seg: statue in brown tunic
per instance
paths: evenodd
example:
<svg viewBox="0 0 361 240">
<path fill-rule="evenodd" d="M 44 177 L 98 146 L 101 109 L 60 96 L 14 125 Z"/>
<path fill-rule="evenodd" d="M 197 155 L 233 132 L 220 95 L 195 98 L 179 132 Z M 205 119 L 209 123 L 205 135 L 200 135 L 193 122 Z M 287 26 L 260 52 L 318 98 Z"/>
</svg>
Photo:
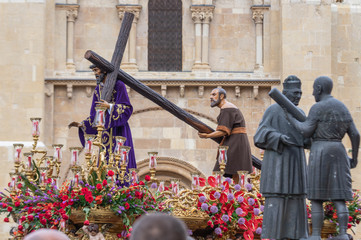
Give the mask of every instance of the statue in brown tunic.
<svg viewBox="0 0 361 240">
<path fill-rule="evenodd" d="M 222 110 L 217 118 L 218 125 L 216 131 L 208 134 L 206 133 L 198 133 L 199 137 L 204 138 L 216 138 L 223 137 L 221 144 L 229 147 L 227 153 L 228 161 L 225 170 L 225 177 L 232 177 L 236 182 L 238 178 L 237 171 L 243 170 L 251 172 L 252 171 L 251 152 L 246 130 L 244 117 L 239 109 L 233 104 L 226 100 L 226 91 L 222 88 L 214 88 L 210 95 L 211 107 L 218 107 Z M 219 171 L 219 165 L 217 160 L 213 171 Z"/>
</svg>

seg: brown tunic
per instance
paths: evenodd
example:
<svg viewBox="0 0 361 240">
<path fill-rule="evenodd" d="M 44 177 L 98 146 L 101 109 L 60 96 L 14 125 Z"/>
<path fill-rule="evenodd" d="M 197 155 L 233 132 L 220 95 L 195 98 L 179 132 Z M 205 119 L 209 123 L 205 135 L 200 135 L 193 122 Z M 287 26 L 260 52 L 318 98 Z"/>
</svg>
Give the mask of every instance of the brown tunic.
<svg viewBox="0 0 361 240">
<path fill-rule="evenodd" d="M 244 170 L 251 172 L 252 170 L 252 165 L 251 152 L 249 143 L 248 138 L 246 133 L 231 134 L 232 129 L 239 127 L 245 128 L 245 121 L 243 116 L 241 112 L 238 108 L 222 108 L 217 119 L 218 125 L 216 130 L 225 132 L 227 134 L 224 140 L 223 145 L 228 146 L 227 157 L 228 161 L 225 170 L 225 174 L 237 174 L 237 171 Z M 219 165 L 217 160 L 213 171 L 219 171 Z"/>
</svg>

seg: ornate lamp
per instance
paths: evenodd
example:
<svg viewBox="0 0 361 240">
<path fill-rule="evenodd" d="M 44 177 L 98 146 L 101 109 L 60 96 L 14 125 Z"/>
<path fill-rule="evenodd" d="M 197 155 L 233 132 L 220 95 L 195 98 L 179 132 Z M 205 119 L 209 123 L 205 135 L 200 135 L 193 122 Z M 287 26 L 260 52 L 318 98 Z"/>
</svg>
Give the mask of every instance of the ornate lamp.
<svg viewBox="0 0 361 240">
<path fill-rule="evenodd" d="M 176 178 L 175 179 L 171 179 L 172 191 L 175 197 L 177 197 L 179 192 L 179 182 L 180 180 Z"/>
<path fill-rule="evenodd" d="M 71 153 L 71 162 L 70 160 L 71 166 L 77 166 L 79 162 L 79 151 L 82 149 L 79 147 L 70 147 L 69 149 Z"/>
<path fill-rule="evenodd" d="M 139 170 L 135 168 L 130 168 L 128 169 L 131 176 L 131 184 L 134 184 L 139 182 L 138 174 Z"/>
<path fill-rule="evenodd" d="M 237 173 L 239 176 L 239 184 L 243 190 L 244 188 L 245 190 L 245 186 L 248 182 L 248 171 L 237 171 Z"/>
<path fill-rule="evenodd" d="M 227 154 L 228 146 L 219 146 L 218 149 L 219 152 L 218 157 L 218 162 L 220 167 L 221 175 L 225 175 L 224 174 L 225 167 L 227 163 Z"/>
<path fill-rule="evenodd" d="M 191 186 L 192 190 L 199 190 L 200 186 L 199 179 L 199 174 L 197 173 L 191 173 L 192 182 Z"/>
<path fill-rule="evenodd" d="M 151 177 L 151 182 L 155 182 L 157 179 L 155 177 L 156 170 L 157 164 L 157 158 L 158 152 L 148 152 L 149 158 L 149 166 Z"/>
<path fill-rule="evenodd" d="M 14 148 L 14 159 L 15 173 L 17 174 L 19 172 L 19 168 L 21 164 L 21 152 L 23 148 L 24 145 L 22 144 L 13 144 Z"/>
</svg>

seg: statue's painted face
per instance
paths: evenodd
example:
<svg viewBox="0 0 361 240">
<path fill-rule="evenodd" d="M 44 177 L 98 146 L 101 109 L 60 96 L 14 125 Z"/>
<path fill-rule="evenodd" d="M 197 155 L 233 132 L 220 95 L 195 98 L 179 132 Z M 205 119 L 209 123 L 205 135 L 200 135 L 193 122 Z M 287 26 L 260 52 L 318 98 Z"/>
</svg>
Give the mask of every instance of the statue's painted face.
<svg viewBox="0 0 361 240">
<path fill-rule="evenodd" d="M 284 95 L 296 106 L 298 106 L 300 100 L 302 95 L 302 93 L 301 89 L 297 88 L 293 88 L 295 89 L 290 89 L 284 90 Z"/>
<path fill-rule="evenodd" d="M 220 98 L 218 89 L 214 89 L 210 94 L 211 107 L 213 108 L 214 107 L 219 105 L 221 101 L 221 98 Z"/>
</svg>

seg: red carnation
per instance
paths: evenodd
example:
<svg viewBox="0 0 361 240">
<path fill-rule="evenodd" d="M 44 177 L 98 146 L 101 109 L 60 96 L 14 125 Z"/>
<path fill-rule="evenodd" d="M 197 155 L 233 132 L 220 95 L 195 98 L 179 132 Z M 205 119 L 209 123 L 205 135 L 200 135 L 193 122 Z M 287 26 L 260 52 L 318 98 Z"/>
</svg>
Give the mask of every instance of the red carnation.
<svg viewBox="0 0 361 240">
<path fill-rule="evenodd" d="M 7 204 L 5 203 L 1 206 L 4 208 L 8 207 L 7 206 Z"/>
<path fill-rule="evenodd" d="M 21 222 L 25 221 L 26 219 L 25 215 L 24 217 L 23 215 L 20 219 Z"/>
<path fill-rule="evenodd" d="M 20 206 L 20 202 L 18 201 L 14 203 L 14 205 L 15 207 L 19 207 Z"/>
<path fill-rule="evenodd" d="M 68 200 L 68 195 L 63 195 L 62 198 L 63 202 L 64 201 Z"/>
<path fill-rule="evenodd" d="M 84 221 L 84 225 L 89 225 L 89 220 L 85 220 L 87 221 Z"/>
<path fill-rule="evenodd" d="M 11 212 L 13 209 L 10 205 L 7 209 L 8 212 Z"/>
<path fill-rule="evenodd" d="M 123 237 L 122 236 L 121 233 L 118 233 L 117 236 L 119 238 Z"/>
<path fill-rule="evenodd" d="M 9 222 L 9 218 L 5 217 L 7 218 L 4 218 L 4 222 Z"/>
<path fill-rule="evenodd" d="M 18 183 L 17 188 L 20 189 L 22 188 L 22 184 L 20 183 Z"/>
<path fill-rule="evenodd" d="M 82 194 L 85 194 L 89 191 L 88 188 L 82 188 L 81 191 Z"/>
<path fill-rule="evenodd" d="M 145 185 L 143 181 L 141 181 L 140 180 L 139 185 Z"/>
<path fill-rule="evenodd" d="M 68 220 L 69 217 L 67 216 L 69 215 L 63 214 L 62 217 L 64 220 Z"/>
<path fill-rule="evenodd" d="M 108 176 L 112 177 L 113 175 L 114 177 L 114 172 L 111 170 L 108 171 Z"/>
<path fill-rule="evenodd" d="M 23 226 L 21 225 L 19 225 L 18 228 L 19 231 L 23 231 Z"/>
<path fill-rule="evenodd" d="M 107 180 L 104 179 L 102 185 L 105 186 L 108 184 Z"/>
<path fill-rule="evenodd" d="M 127 211 L 130 207 L 131 206 L 127 203 L 125 203 L 125 209 L 127 209 Z"/>
<path fill-rule="evenodd" d="M 32 215 L 28 215 L 28 217 L 27 217 L 29 222 L 33 221 L 34 220 L 34 216 Z"/>
<path fill-rule="evenodd" d="M 207 223 L 210 227 L 212 225 L 212 221 L 208 221 Z"/>
<path fill-rule="evenodd" d="M 40 223 L 45 226 L 47 222 L 47 220 L 43 218 L 41 220 L 40 218 Z"/>
<path fill-rule="evenodd" d="M 349 222 L 352 222 L 353 221 L 353 217 L 351 216 L 349 216 Z"/>
<path fill-rule="evenodd" d="M 94 198 L 93 197 L 91 194 L 89 194 L 85 196 L 85 200 L 90 203 L 92 202 Z"/>
<path fill-rule="evenodd" d="M 151 179 L 149 175 L 146 175 L 145 178 L 146 181 L 150 181 L 150 179 Z"/>
<path fill-rule="evenodd" d="M 349 229 L 353 226 L 349 223 L 347 225 L 348 230 Z"/>
<path fill-rule="evenodd" d="M 96 188 L 100 191 L 102 188 L 102 186 L 99 182 L 96 186 Z"/>
<path fill-rule="evenodd" d="M 139 199 L 143 198 L 142 197 L 142 193 L 138 191 L 135 192 L 135 197 Z"/>
</svg>

